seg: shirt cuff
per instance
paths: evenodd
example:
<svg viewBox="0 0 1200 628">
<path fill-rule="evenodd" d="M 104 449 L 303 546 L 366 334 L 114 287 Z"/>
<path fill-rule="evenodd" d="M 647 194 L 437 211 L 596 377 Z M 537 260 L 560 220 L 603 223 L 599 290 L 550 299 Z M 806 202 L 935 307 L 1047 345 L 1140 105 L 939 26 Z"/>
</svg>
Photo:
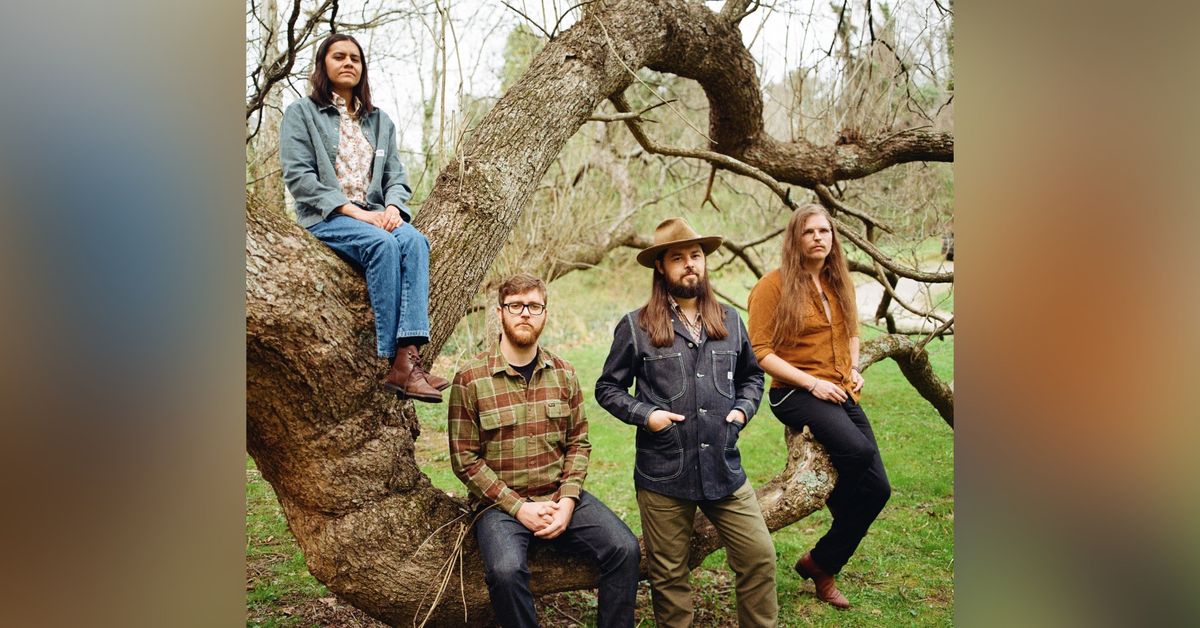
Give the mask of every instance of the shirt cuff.
<svg viewBox="0 0 1200 628">
<path fill-rule="evenodd" d="M 649 416 L 655 411 L 660 409 L 652 405 L 642 402 L 637 402 L 631 410 L 630 417 L 634 424 L 644 428 L 647 426 Z"/>
<path fill-rule="evenodd" d="M 747 424 L 755 414 L 756 406 L 746 399 L 740 399 L 734 403 L 734 408 L 740 410 L 745 415 Z"/>
<path fill-rule="evenodd" d="M 579 502 L 581 493 L 581 487 L 576 484 L 573 483 L 569 484 L 565 484 L 561 486 L 558 492 L 558 498 L 568 497 L 573 499 L 577 502 Z"/>
<path fill-rule="evenodd" d="M 330 195 L 323 199 L 322 204 L 324 207 L 321 212 L 323 220 L 328 220 L 333 214 L 337 213 L 338 209 L 351 201 L 344 195 L 339 192 Z"/>
<path fill-rule="evenodd" d="M 521 507 L 526 501 L 522 499 L 514 492 L 510 489 L 501 494 L 497 501 L 498 507 L 505 511 L 506 513 L 515 518 Z"/>
</svg>

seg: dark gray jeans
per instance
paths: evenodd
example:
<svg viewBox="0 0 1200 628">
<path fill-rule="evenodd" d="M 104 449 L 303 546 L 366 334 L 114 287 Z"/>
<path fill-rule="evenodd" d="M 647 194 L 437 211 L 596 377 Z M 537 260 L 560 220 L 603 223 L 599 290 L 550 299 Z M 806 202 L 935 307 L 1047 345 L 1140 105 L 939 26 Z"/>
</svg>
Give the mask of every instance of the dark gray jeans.
<svg viewBox="0 0 1200 628">
<path fill-rule="evenodd" d="M 826 503 L 833 517 L 831 528 L 817 543 L 812 551 L 812 559 L 828 574 L 837 574 L 853 554 L 867 531 L 890 497 L 891 489 L 870 423 L 861 406 L 850 397 L 842 405 L 822 400 L 803 389 L 773 387 L 768 394 L 774 415 L 782 422 L 798 431 L 807 425 L 815 438 L 826 450 L 838 474 L 837 482 Z"/>
<path fill-rule="evenodd" d="M 598 595 L 598 624 L 601 628 L 632 627 L 639 576 L 640 549 L 637 539 L 623 521 L 601 502 L 584 490 L 566 530 L 556 538 L 546 541 L 534 537 L 532 532 L 512 516 L 495 508 L 485 511 L 475 523 L 475 533 L 485 568 L 486 579 L 497 620 L 504 628 L 538 626 L 532 595 L 528 586 L 530 573 L 527 567 L 529 541 L 559 543 L 596 561 L 601 573 Z"/>
</svg>

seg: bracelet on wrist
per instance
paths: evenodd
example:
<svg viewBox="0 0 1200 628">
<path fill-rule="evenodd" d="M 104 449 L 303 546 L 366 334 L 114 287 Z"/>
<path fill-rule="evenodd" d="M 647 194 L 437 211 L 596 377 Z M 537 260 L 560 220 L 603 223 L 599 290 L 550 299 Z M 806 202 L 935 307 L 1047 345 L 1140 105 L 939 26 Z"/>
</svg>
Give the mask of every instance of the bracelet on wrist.
<svg viewBox="0 0 1200 628">
<path fill-rule="evenodd" d="M 815 389 L 817 385 L 821 380 L 814 378 L 814 381 L 812 385 L 807 389 L 810 393 L 815 391 Z"/>
</svg>

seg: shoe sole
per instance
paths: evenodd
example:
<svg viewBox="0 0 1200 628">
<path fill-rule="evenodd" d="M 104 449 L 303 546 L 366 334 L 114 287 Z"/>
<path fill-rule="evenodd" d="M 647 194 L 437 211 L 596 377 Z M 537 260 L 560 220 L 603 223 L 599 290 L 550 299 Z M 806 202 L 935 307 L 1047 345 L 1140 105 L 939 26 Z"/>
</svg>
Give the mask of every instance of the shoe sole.
<svg viewBox="0 0 1200 628">
<path fill-rule="evenodd" d="M 440 396 L 435 397 L 429 396 L 413 395 L 396 386 L 385 382 L 380 384 L 385 388 L 395 393 L 399 399 L 403 400 L 408 399 L 430 403 L 441 403 L 444 399 Z"/>
</svg>

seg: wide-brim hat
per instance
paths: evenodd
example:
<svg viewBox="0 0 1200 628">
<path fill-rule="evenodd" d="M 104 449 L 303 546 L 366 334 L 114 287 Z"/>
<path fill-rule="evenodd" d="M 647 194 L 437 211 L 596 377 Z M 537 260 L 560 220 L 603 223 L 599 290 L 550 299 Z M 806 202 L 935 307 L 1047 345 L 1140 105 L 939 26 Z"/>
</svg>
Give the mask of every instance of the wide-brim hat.
<svg viewBox="0 0 1200 628">
<path fill-rule="evenodd" d="M 639 264 L 645 267 L 654 268 L 656 259 L 659 253 L 672 247 L 695 243 L 699 244 L 706 255 L 711 253 L 721 246 L 724 237 L 716 236 L 700 236 L 683 218 L 675 217 L 663 221 L 656 227 L 653 240 L 653 245 L 640 251 L 636 258 Z"/>
</svg>

